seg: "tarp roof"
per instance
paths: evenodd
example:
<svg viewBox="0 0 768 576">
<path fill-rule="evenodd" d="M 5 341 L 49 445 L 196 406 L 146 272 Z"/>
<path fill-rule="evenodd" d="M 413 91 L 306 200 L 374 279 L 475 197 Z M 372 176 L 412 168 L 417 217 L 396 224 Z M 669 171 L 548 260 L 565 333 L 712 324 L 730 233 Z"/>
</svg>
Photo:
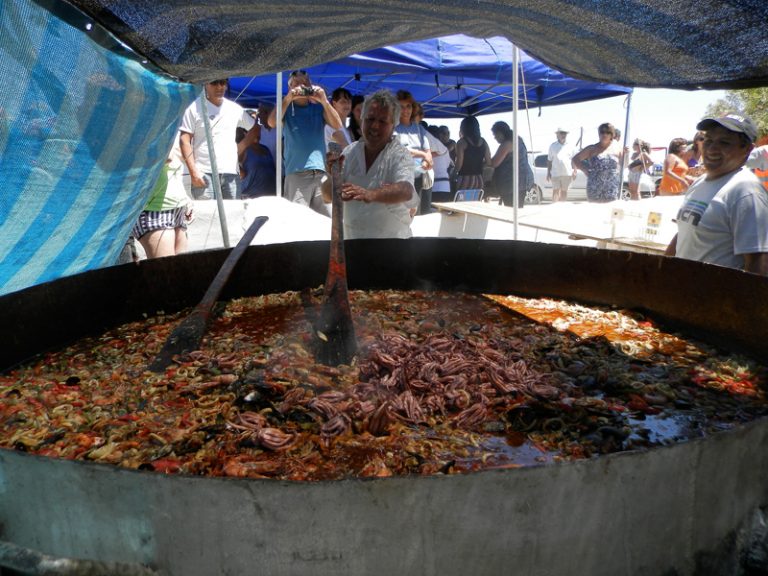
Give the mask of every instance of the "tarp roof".
<svg viewBox="0 0 768 576">
<path fill-rule="evenodd" d="M 477 3 L 464 0 L 388 0 L 376 3 L 369 0 L 226 0 L 69 0 L 167 73 L 184 80 L 194 82 L 305 67 L 374 48 L 412 40 L 461 33 L 479 37 L 504 35 L 533 57 L 571 77 L 630 86 L 692 88 L 742 87 L 768 84 L 768 35 L 764 34 L 768 16 L 768 3 L 764 0 L 550 0 L 485 0 Z"/>
<path fill-rule="evenodd" d="M 512 60 L 513 44 L 505 37 L 475 38 L 464 35 L 453 35 L 433 39 L 415 41 L 379 48 L 308 68 L 312 80 L 330 91 L 342 85 L 353 93 L 369 94 L 380 88 L 409 90 L 424 107 L 429 117 L 452 117 L 509 111 L 512 107 Z M 520 61 L 522 75 L 519 93 L 520 108 L 579 102 L 629 93 L 631 88 L 570 78 L 521 52 Z M 231 78 L 228 96 L 246 107 L 255 105 L 260 101 L 275 101 L 276 74 Z M 287 75 L 283 75 L 283 94 L 287 88 Z"/>
</svg>

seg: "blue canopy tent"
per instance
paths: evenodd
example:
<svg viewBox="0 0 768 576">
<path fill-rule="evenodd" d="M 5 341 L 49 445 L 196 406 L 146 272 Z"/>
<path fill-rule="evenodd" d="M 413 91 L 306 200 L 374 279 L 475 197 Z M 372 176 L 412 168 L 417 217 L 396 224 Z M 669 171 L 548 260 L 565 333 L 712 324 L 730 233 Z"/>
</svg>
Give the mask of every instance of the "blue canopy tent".
<svg viewBox="0 0 768 576">
<path fill-rule="evenodd" d="M 312 80 L 330 91 L 342 85 L 353 93 L 369 94 L 379 89 L 408 89 L 425 108 L 426 115 L 433 118 L 462 116 L 504 112 L 512 109 L 512 43 L 504 37 L 476 38 L 464 35 L 452 35 L 432 39 L 408 42 L 376 49 L 307 68 Z M 520 55 L 521 84 L 518 91 L 520 107 L 533 107 L 580 102 L 630 93 L 632 88 L 571 78 L 525 54 Z M 246 107 L 254 107 L 261 101 L 275 101 L 276 74 L 231 78 L 228 96 Z M 287 78 L 283 77 L 283 94 L 287 88 Z"/>
<path fill-rule="evenodd" d="M 517 50 L 514 64 L 515 45 L 504 37 L 476 38 L 465 35 L 453 35 L 388 46 L 353 55 L 306 69 L 314 83 L 321 85 L 329 92 L 338 87 L 344 87 L 356 94 L 370 94 L 380 89 L 407 89 L 424 108 L 429 118 L 452 117 L 514 111 L 513 129 L 517 130 L 517 108 L 572 103 L 633 93 L 631 88 L 570 78 Z M 237 77 L 230 79 L 228 97 L 247 107 L 255 107 L 262 101 L 274 102 L 277 83 L 282 82 L 281 95 L 287 91 L 287 75 L 269 74 L 255 77 Z"/>
</svg>

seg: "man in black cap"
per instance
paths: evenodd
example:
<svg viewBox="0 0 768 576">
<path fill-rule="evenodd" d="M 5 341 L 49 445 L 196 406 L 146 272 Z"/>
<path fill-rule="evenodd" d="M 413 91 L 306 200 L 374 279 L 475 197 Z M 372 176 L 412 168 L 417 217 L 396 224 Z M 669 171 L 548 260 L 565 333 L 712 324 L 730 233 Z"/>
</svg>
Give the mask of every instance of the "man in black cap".
<svg viewBox="0 0 768 576">
<path fill-rule="evenodd" d="M 695 181 L 689 188 L 682 206 L 677 215 L 678 233 L 667 248 L 668 255 L 741 269 L 750 272 L 768 275 L 768 197 L 754 174 L 744 166 L 757 138 L 757 128 L 750 119 L 736 114 L 730 114 L 717 118 L 706 118 L 697 124 L 697 129 L 705 131 L 703 161 L 707 174 Z"/>
</svg>

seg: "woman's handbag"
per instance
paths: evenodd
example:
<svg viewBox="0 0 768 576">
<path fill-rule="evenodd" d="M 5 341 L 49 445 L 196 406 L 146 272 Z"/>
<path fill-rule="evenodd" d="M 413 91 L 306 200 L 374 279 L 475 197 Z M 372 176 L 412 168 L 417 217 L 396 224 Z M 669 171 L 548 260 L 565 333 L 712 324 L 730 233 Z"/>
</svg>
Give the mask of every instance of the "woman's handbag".
<svg viewBox="0 0 768 576">
<path fill-rule="evenodd" d="M 422 175 L 422 189 L 427 190 L 431 189 L 434 184 L 434 180 L 435 176 L 432 168 L 425 170 L 421 167 L 421 160 L 417 158 L 417 175 Z M 429 150 L 429 148 L 425 146 L 424 142 L 425 138 L 424 128 L 419 124 L 419 137 L 421 146 L 421 150 Z"/>
<path fill-rule="evenodd" d="M 434 178 L 435 178 L 433 169 L 429 169 L 424 171 L 422 175 L 422 188 L 426 190 L 432 188 L 434 184 Z"/>
</svg>

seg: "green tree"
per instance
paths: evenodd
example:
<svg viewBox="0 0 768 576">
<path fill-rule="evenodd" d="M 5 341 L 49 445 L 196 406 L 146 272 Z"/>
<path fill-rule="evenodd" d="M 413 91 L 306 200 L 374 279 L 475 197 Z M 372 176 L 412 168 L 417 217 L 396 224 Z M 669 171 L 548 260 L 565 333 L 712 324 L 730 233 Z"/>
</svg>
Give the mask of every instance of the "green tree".
<svg viewBox="0 0 768 576">
<path fill-rule="evenodd" d="M 725 98 L 719 100 L 709 105 L 706 112 L 707 116 L 720 116 L 730 112 L 735 112 L 750 117 L 757 125 L 761 135 L 768 135 L 768 88 L 757 88 L 753 89 L 732 90 L 727 92 Z"/>
</svg>

